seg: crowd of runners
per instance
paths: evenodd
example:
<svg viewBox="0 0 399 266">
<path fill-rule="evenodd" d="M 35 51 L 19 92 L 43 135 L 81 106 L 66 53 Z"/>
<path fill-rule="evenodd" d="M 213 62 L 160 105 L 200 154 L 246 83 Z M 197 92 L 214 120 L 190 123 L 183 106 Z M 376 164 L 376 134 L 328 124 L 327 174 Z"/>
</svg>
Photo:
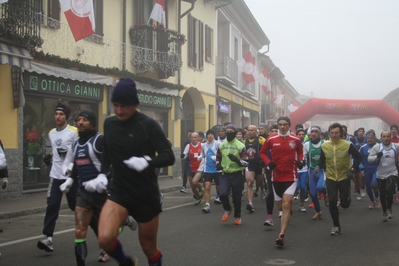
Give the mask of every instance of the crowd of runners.
<svg viewBox="0 0 399 266">
<path fill-rule="evenodd" d="M 266 203 L 266 219 L 263 224 L 267 226 L 274 226 L 273 210 L 276 206 L 280 220 L 280 232 L 275 241 L 277 246 L 284 247 L 287 230 L 292 213 L 293 201 L 299 200 L 299 211 L 306 212 L 308 207 L 314 209 L 313 220 L 317 221 L 322 218 L 322 207 L 318 200 L 323 199 L 325 207 L 329 209 L 333 224 L 330 234 L 335 237 L 341 234 L 341 227 L 339 217 L 339 208 L 348 208 L 351 203 L 351 193 L 355 194 L 358 201 L 367 195 L 369 199 L 368 208 L 382 208 L 382 221 L 386 222 L 393 218 L 392 203 L 399 199 L 398 159 L 397 152 L 399 148 L 398 125 L 391 125 L 389 130 L 384 130 L 378 137 L 373 129 L 366 130 L 361 126 L 352 135 L 348 134 L 347 127 L 338 123 L 332 123 L 324 133 L 318 125 L 305 128 L 299 124 L 295 126 L 295 132 L 290 130 L 291 124 L 289 117 L 283 116 L 277 119 L 277 123 L 269 128 L 266 124 L 250 125 L 242 129 L 226 122 L 218 131 L 209 130 L 205 133 L 189 131 L 182 155 L 183 175 L 183 185 L 180 192 L 187 193 L 186 188 L 188 180 L 197 206 L 204 202 L 202 210 L 204 214 L 211 212 L 211 188 L 213 183 L 216 189 L 215 204 L 222 204 L 224 211 L 221 220 L 226 223 L 232 215 L 236 226 L 242 223 L 241 206 L 242 196 L 247 198 L 246 210 L 250 213 L 255 213 L 253 198 L 260 196 Z M 229 197 L 231 197 L 233 206 L 231 206 Z M 263 212 L 263 207 L 256 207 Z"/>
</svg>

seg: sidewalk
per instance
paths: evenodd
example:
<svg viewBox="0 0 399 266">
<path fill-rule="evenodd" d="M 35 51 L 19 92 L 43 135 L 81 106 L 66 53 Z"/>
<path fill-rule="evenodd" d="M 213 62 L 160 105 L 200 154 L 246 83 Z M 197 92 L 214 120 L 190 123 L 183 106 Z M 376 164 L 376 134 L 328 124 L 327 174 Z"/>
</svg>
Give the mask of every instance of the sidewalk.
<svg viewBox="0 0 399 266">
<path fill-rule="evenodd" d="M 43 191 L 31 193 L 24 193 L 21 198 L 6 199 L 0 201 L 0 219 L 3 219 L 21 216 L 45 212 L 47 204 L 46 203 L 46 190 L 44 189 Z M 182 180 L 175 178 L 160 178 L 158 181 L 161 193 L 164 193 L 178 190 L 181 188 Z M 68 206 L 65 195 L 63 197 L 61 205 L 61 209 L 65 209 L 69 207 Z"/>
</svg>

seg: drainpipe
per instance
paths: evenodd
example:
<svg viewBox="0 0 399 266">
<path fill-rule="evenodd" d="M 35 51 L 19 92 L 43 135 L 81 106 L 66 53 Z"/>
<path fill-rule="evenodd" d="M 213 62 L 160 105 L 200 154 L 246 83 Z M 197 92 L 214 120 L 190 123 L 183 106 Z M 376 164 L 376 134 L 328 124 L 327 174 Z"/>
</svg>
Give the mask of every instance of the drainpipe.
<svg viewBox="0 0 399 266">
<path fill-rule="evenodd" d="M 123 42 L 122 49 L 122 70 L 126 70 L 126 34 L 126 0 L 123 0 L 123 18 L 122 29 L 123 33 L 122 36 L 122 44 Z"/>
</svg>

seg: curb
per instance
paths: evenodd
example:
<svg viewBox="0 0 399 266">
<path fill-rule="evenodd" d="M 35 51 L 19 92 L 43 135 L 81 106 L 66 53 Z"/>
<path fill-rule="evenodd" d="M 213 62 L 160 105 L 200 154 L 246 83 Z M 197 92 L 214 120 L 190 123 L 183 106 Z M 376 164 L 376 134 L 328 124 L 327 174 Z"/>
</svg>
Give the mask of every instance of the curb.
<svg viewBox="0 0 399 266">
<path fill-rule="evenodd" d="M 47 206 L 42 206 L 44 207 L 39 207 L 31 208 L 20 210 L 10 212 L 0 213 L 0 220 L 5 219 L 13 218 L 23 216 L 41 213 L 45 213 L 47 208 Z M 163 193 L 172 192 L 180 190 L 181 186 L 176 186 L 172 187 L 169 187 L 160 189 L 160 192 Z M 61 204 L 60 209 L 60 210 L 67 209 L 69 208 L 67 203 Z"/>
</svg>

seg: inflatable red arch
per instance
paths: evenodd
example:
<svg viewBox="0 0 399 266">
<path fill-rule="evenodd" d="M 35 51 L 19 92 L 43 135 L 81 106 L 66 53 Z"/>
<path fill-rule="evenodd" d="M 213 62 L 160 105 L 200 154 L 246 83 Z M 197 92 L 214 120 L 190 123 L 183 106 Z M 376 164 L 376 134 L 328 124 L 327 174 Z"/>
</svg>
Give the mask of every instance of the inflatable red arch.
<svg viewBox="0 0 399 266">
<path fill-rule="evenodd" d="M 302 124 L 309 120 L 316 115 L 334 115 L 339 120 L 373 117 L 378 117 L 389 125 L 394 124 L 399 124 L 399 112 L 382 100 L 353 100 L 331 99 L 311 98 L 290 115 L 291 127 L 294 128 L 296 124 Z"/>
</svg>

